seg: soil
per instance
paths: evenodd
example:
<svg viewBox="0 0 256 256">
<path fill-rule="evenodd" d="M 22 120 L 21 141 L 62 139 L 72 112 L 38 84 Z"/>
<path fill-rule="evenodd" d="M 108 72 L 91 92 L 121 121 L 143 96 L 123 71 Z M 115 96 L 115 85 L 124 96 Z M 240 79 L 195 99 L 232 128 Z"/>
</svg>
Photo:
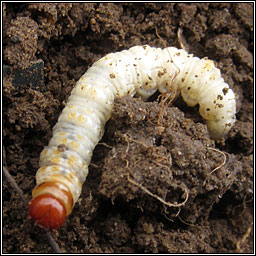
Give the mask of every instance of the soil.
<svg viewBox="0 0 256 256">
<path fill-rule="evenodd" d="M 95 149 L 87 180 L 84 185 L 82 194 L 73 211 L 61 228 L 51 233 L 62 250 L 71 253 L 233 253 L 238 252 L 253 253 L 253 56 L 253 3 L 77 3 L 3 3 L 3 156 L 4 164 L 23 192 L 27 200 L 30 200 L 41 151 L 47 145 L 52 133 L 51 129 L 56 122 L 75 83 L 93 62 L 107 54 L 143 44 L 162 48 L 166 46 L 182 47 L 201 58 L 206 56 L 214 61 L 221 70 L 223 77 L 237 95 L 237 121 L 226 140 L 216 142 L 210 139 L 206 126 L 196 108 L 188 108 L 180 98 L 172 104 L 162 107 L 157 94 L 145 103 L 140 98 L 127 97 L 116 100 L 111 120 L 106 125 L 105 135 Z M 3 205 L 3 253 L 53 253 L 44 231 L 28 218 L 27 207 L 4 178 L 2 191 Z"/>
</svg>

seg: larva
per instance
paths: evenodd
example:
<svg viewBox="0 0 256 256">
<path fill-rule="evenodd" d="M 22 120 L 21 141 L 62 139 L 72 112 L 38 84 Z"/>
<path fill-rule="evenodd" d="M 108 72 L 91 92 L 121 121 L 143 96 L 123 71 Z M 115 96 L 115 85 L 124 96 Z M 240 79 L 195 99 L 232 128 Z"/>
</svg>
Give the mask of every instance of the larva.
<svg viewBox="0 0 256 256">
<path fill-rule="evenodd" d="M 93 150 L 102 137 L 105 124 L 110 117 L 115 97 L 120 96 L 137 94 L 145 100 L 158 90 L 162 93 L 170 91 L 174 85 L 177 90 L 177 95 L 180 94 L 188 106 L 192 107 L 198 104 L 200 113 L 206 121 L 208 129 L 212 138 L 218 139 L 227 134 L 235 121 L 236 106 L 235 95 L 221 76 L 220 70 L 215 67 L 213 61 L 206 58 L 200 59 L 183 50 L 172 47 L 161 49 L 146 45 L 134 47 L 115 53 L 110 53 L 93 64 L 91 68 L 81 77 L 72 91 L 67 103 L 53 129 L 53 135 L 48 146 L 44 148 L 40 156 L 40 168 L 36 175 L 36 186 L 32 193 L 33 198 L 29 206 L 29 215 L 39 224 L 47 228 L 57 228 L 61 226 L 66 216 L 70 214 L 74 205 L 80 196 L 82 185 L 86 178 Z"/>
</svg>

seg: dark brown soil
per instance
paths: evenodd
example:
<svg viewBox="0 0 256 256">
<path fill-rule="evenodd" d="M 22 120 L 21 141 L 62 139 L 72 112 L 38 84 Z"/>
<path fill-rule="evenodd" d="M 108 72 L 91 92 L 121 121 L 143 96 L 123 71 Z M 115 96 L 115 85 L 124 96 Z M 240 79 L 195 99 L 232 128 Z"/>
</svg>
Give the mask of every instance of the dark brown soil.
<svg viewBox="0 0 256 256">
<path fill-rule="evenodd" d="M 34 186 L 40 153 L 51 137 L 51 131 L 75 83 L 94 61 L 108 53 L 143 44 L 160 47 L 170 46 L 183 47 L 195 56 L 212 58 L 221 70 L 224 78 L 237 95 L 237 121 L 226 141 L 216 142 L 210 139 L 205 125 L 196 108 L 188 108 L 180 98 L 168 107 L 161 108 L 156 94 L 148 103 L 136 98 L 117 99 L 111 120 L 107 123 L 105 135 L 95 150 L 88 177 L 81 196 L 73 211 L 62 228 L 52 233 L 60 248 L 70 253 L 253 253 L 253 48 L 253 3 L 200 3 L 196 4 L 146 3 L 103 3 L 64 4 L 54 3 L 3 3 L 3 44 L 4 48 L 3 71 L 3 162 L 29 201 Z M 3 253 L 53 253 L 42 228 L 35 227 L 19 197 L 4 179 L 3 188 Z M 155 27 L 162 39 L 158 38 Z"/>
</svg>

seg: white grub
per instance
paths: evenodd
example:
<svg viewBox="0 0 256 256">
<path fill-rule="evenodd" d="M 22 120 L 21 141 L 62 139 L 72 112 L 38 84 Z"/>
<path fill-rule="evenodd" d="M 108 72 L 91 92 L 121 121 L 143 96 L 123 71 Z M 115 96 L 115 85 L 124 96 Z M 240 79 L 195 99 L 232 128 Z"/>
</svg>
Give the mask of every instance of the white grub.
<svg viewBox="0 0 256 256">
<path fill-rule="evenodd" d="M 40 168 L 36 174 L 37 184 L 53 180 L 65 184 L 72 193 L 74 204 L 78 199 L 81 192 L 82 185 L 88 173 L 88 168 L 94 148 L 102 137 L 105 124 L 110 117 L 115 97 L 136 94 L 146 100 L 158 90 L 162 93 L 169 92 L 175 88 L 177 95 L 181 95 L 186 104 L 191 107 L 199 104 L 199 110 L 201 115 L 206 121 L 209 132 L 213 139 L 219 139 L 226 135 L 235 122 L 236 104 L 234 93 L 224 81 L 220 74 L 220 70 L 215 67 L 213 61 L 206 58 L 200 59 L 183 50 L 172 47 L 162 49 L 145 46 L 136 46 L 124 51 L 109 54 L 94 63 L 90 69 L 81 77 L 72 91 L 71 95 L 53 130 L 53 136 L 48 146 L 42 151 L 40 159 Z"/>
</svg>

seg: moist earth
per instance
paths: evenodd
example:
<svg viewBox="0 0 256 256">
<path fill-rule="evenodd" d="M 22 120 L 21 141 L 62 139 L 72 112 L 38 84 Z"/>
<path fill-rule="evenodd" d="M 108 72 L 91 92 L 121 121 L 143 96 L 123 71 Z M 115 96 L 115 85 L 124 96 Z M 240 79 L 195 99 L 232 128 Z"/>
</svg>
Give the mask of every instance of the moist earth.
<svg viewBox="0 0 256 256">
<path fill-rule="evenodd" d="M 60 229 L 50 233 L 63 251 L 73 253 L 253 253 L 253 58 L 253 3 L 65 3 L 2 3 L 3 24 L 3 155 L 4 165 L 9 171 L 28 200 L 30 201 L 41 150 L 48 144 L 54 126 L 76 81 L 95 61 L 107 54 L 143 44 L 158 47 L 172 46 L 185 49 L 196 56 L 212 58 L 222 73 L 225 80 L 236 93 L 237 103 L 237 121 L 226 140 L 214 141 L 210 138 L 204 121 L 200 116 L 197 108 L 188 108 L 180 98 L 174 102 L 156 94 L 146 103 L 139 98 L 124 97 L 116 100 L 112 116 L 105 128 L 105 134 L 95 149 L 87 178 L 81 196 L 72 213 Z M 29 219 L 27 208 L 9 185 L 8 180 L 4 179 L 2 191 L 3 205 L 3 253 L 53 253 L 44 231 Z"/>
</svg>

